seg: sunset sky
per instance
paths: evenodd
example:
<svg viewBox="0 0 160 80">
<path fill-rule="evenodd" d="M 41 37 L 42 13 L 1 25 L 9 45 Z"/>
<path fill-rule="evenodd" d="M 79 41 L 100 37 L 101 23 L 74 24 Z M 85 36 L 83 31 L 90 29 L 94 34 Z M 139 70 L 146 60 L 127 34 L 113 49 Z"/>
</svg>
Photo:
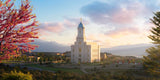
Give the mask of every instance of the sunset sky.
<svg viewBox="0 0 160 80">
<path fill-rule="evenodd" d="M 88 41 L 93 41 L 98 42 L 101 46 L 103 48 L 107 48 L 124 45 L 129 45 L 138 44 L 149 43 L 152 41 L 146 37 L 151 33 L 149 33 L 149 29 L 153 26 L 150 20 L 149 19 L 153 17 L 153 12 L 159 11 L 160 9 L 160 1 L 158 0 L 31 0 L 31 4 L 32 4 L 34 8 L 33 14 L 34 12 L 37 16 L 37 21 L 38 19 L 40 26 L 39 24 L 40 31 L 39 29 L 40 35 L 39 33 L 40 40 L 47 41 L 52 41 L 61 44 L 69 46 L 74 43 L 77 33 L 77 27 L 82 17 L 83 21 L 86 31 L 86 37 Z M 15 2 L 18 3 L 18 1 Z"/>
</svg>

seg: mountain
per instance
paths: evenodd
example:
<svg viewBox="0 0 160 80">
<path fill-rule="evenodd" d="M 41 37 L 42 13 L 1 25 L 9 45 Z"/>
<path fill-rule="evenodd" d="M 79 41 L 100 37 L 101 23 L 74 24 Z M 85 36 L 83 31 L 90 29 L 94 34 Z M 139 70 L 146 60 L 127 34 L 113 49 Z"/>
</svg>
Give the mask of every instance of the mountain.
<svg viewBox="0 0 160 80">
<path fill-rule="evenodd" d="M 153 46 L 153 44 L 137 44 L 135 45 L 128 45 L 120 46 L 109 48 L 101 48 L 101 52 L 106 52 L 111 53 L 115 55 L 126 56 L 135 56 L 142 57 L 143 55 L 147 55 L 147 53 L 145 51 L 146 49 Z M 58 42 L 50 41 L 46 41 L 38 39 L 39 40 L 36 40 L 33 44 L 39 45 L 39 48 L 37 48 L 34 50 L 32 51 L 37 52 L 61 52 L 70 51 L 70 46 L 65 45 L 57 43 Z"/>
<path fill-rule="evenodd" d="M 102 48 L 101 51 L 103 52 L 107 52 L 111 53 L 115 55 L 128 56 L 134 56 L 141 57 L 148 54 L 145 52 L 147 48 L 148 49 L 150 47 L 155 46 L 152 44 L 138 44 L 134 45 L 128 45 L 120 46 L 109 48 Z"/>
<path fill-rule="evenodd" d="M 36 41 L 31 44 L 35 44 L 39 46 L 39 47 L 32 51 L 35 52 L 63 52 L 71 50 L 70 49 L 70 47 L 62 44 L 56 43 L 58 42 L 50 41 L 46 41 L 38 39 L 36 40 L 34 40 Z"/>
</svg>

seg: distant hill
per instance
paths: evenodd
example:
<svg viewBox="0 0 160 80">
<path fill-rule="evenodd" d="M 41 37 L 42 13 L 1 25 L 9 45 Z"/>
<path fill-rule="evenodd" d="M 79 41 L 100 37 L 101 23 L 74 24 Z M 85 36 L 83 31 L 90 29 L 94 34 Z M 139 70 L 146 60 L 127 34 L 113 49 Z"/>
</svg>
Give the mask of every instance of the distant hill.
<svg viewBox="0 0 160 80">
<path fill-rule="evenodd" d="M 101 48 L 101 52 L 106 52 L 111 53 L 115 55 L 126 56 L 138 56 L 142 57 L 143 55 L 147 55 L 147 53 L 145 51 L 146 49 L 154 45 L 150 44 L 137 44 L 135 45 L 128 45 L 120 46 L 109 48 Z M 70 51 L 70 46 L 65 46 L 67 45 L 60 44 L 56 42 L 52 41 L 51 42 L 47 41 L 39 40 L 40 39 L 36 40 L 33 44 L 39 45 L 39 48 L 37 48 L 32 52 L 63 52 Z"/>
<path fill-rule="evenodd" d="M 38 39 L 36 40 L 34 40 L 36 41 L 31 44 L 35 44 L 40 46 L 39 47 L 32 51 L 35 52 L 63 52 L 71 50 L 70 49 L 70 47 L 68 46 L 63 45 L 53 41 L 46 41 Z"/>
<path fill-rule="evenodd" d="M 107 52 L 111 53 L 115 55 L 128 56 L 133 56 L 142 57 L 143 55 L 147 55 L 146 51 L 145 53 L 146 49 L 149 49 L 147 48 L 154 46 L 151 44 L 138 44 L 136 45 L 130 45 L 120 46 L 109 48 L 102 48 L 101 51 L 103 52 Z"/>
</svg>

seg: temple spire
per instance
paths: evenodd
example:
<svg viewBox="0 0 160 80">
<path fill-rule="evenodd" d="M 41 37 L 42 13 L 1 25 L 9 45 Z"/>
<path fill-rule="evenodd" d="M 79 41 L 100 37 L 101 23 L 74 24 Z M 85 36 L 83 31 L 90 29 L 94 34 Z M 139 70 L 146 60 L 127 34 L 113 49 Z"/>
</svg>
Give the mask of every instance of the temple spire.
<svg viewBox="0 0 160 80">
<path fill-rule="evenodd" d="M 84 28 L 82 21 L 82 18 L 80 18 L 80 23 L 78 27 L 79 28 Z"/>
<path fill-rule="evenodd" d="M 80 22 L 82 22 L 82 18 L 80 18 Z"/>
<path fill-rule="evenodd" d="M 82 18 L 80 18 L 80 24 L 78 26 L 78 30 L 77 41 L 80 42 L 87 40 L 85 38 L 85 30 L 84 26 L 82 22 Z"/>
</svg>

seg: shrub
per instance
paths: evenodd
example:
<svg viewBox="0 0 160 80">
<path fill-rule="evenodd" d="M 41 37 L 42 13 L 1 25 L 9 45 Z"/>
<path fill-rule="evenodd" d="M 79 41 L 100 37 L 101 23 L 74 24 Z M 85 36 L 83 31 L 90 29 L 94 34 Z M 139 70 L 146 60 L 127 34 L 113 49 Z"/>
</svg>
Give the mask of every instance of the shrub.
<svg viewBox="0 0 160 80">
<path fill-rule="evenodd" d="M 118 63 L 117 65 L 116 63 L 116 67 L 119 67 Z"/>
<path fill-rule="evenodd" d="M 2 80 L 32 80 L 32 75 L 29 73 L 25 74 L 19 71 L 20 72 L 14 71 L 9 72 L 11 73 L 4 73 L 0 76 L 2 76 Z"/>
</svg>

